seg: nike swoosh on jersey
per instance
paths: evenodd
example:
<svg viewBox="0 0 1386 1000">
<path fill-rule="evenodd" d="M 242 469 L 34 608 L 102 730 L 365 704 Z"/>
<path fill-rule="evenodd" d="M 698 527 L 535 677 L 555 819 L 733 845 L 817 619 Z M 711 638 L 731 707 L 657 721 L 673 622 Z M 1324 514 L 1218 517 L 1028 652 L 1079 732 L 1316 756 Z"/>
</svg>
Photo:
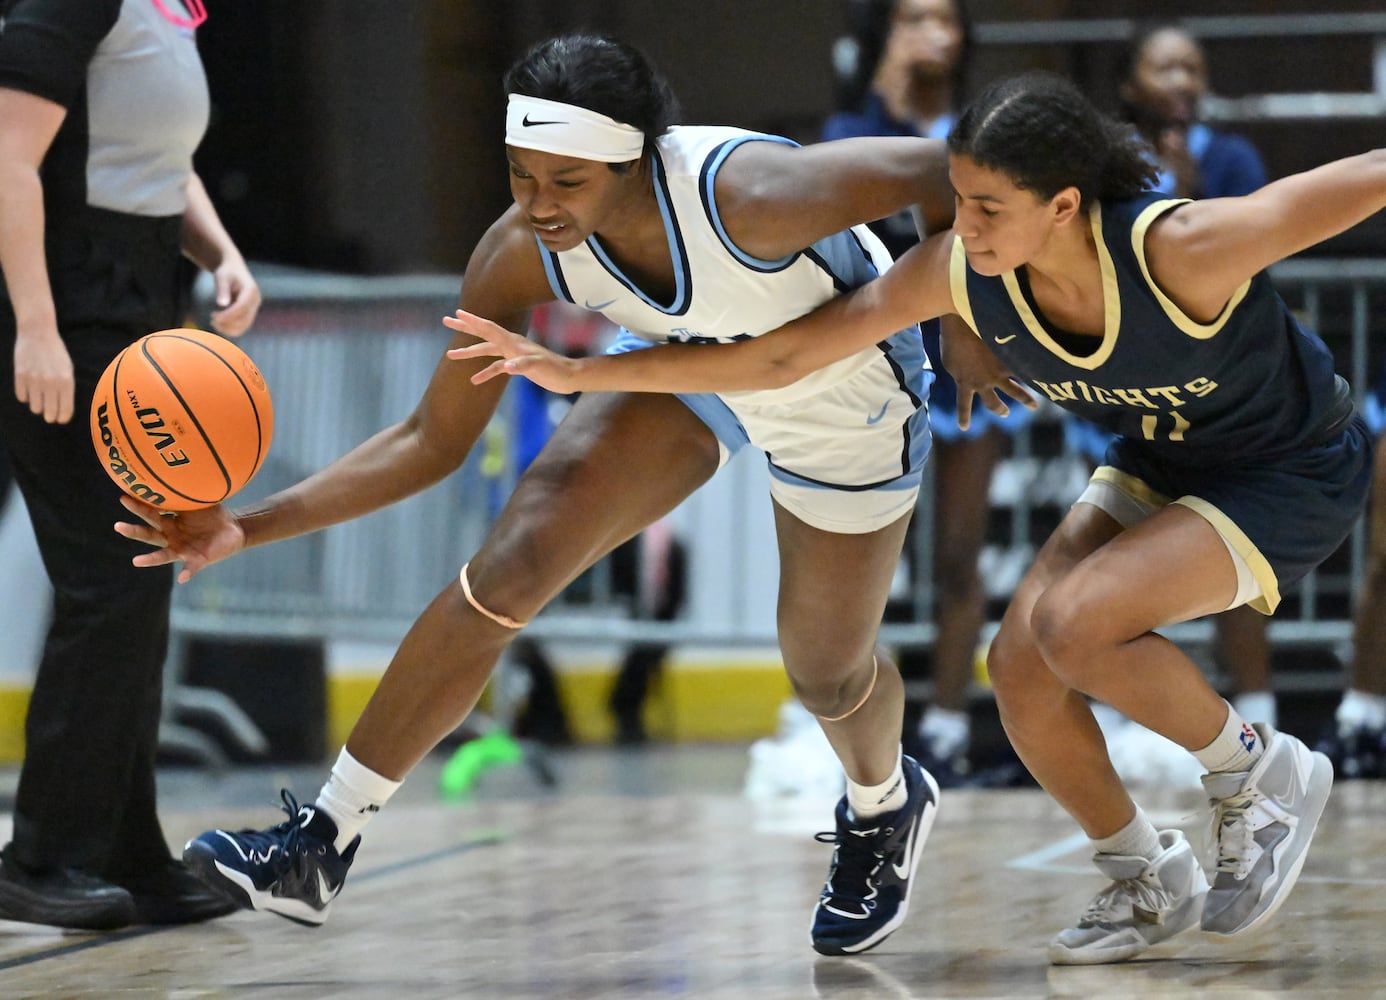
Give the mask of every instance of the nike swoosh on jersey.
<svg viewBox="0 0 1386 1000">
<path fill-rule="evenodd" d="M 1005 344 L 1016 338 L 1017 335 L 1014 334 L 1006 337 L 994 337 L 994 342 L 998 344 Z"/>
<path fill-rule="evenodd" d="M 603 302 L 595 304 L 585 300 L 584 303 L 584 308 L 593 311 L 599 311 L 610 306 L 617 301 L 616 297 Z"/>
<path fill-rule="evenodd" d="M 873 425 L 881 421 L 884 417 L 889 405 L 889 400 L 882 407 L 878 413 L 873 416 L 868 416 L 865 422 L 869 425 Z"/>
</svg>

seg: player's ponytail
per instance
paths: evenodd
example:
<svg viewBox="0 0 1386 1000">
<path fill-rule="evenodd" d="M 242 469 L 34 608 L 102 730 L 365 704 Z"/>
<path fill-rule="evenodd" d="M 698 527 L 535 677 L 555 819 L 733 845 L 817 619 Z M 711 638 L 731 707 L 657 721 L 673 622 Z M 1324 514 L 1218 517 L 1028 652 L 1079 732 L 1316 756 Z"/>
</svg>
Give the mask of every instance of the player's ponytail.
<svg viewBox="0 0 1386 1000">
<path fill-rule="evenodd" d="M 1014 184 L 1047 200 L 1071 185 L 1081 192 L 1084 208 L 1094 199 L 1109 200 L 1131 197 L 1152 186 L 1157 174 L 1144 143 L 1131 128 L 1103 114 L 1069 82 L 1051 73 L 1035 72 L 999 81 L 968 105 L 949 134 L 948 147 L 951 153 L 966 155 L 981 166 L 1006 174 Z"/>
</svg>

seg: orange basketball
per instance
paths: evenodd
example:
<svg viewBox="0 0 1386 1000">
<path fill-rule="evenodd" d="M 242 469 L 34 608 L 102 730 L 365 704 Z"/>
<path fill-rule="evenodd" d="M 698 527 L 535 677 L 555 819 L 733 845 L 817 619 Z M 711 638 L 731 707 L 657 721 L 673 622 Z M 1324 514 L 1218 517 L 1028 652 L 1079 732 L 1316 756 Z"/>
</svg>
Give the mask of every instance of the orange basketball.
<svg viewBox="0 0 1386 1000">
<path fill-rule="evenodd" d="M 109 476 L 128 494 L 169 511 L 184 511 L 213 506 L 248 484 L 265 459 L 273 432 L 273 406 L 262 374 L 244 351 L 223 337 L 195 329 L 173 329 L 149 334 L 125 348 L 108 366 L 98 384 L 91 408 L 91 434 L 96 451 Z"/>
</svg>

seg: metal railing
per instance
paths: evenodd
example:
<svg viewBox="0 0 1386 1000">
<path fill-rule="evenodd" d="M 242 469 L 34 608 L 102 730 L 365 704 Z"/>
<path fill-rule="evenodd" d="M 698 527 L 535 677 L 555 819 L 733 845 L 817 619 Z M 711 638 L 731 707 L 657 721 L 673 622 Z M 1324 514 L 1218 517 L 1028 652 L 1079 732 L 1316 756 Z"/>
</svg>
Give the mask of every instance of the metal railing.
<svg viewBox="0 0 1386 1000">
<path fill-rule="evenodd" d="M 396 640 L 477 547 L 507 488 L 501 444 L 484 441 L 458 472 L 427 492 L 347 524 L 243 553 L 176 588 L 173 625 L 180 635 Z M 265 276 L 266 305 L 254 334 L 242 342 L 266 375 L 276 405 L 276 431 L 266 466 L 236 502 L 254 499 L 292 484 L 409 412 L 417 401 L 448 339 L 438 319 L 456 303 L 456 281 L 448 278 L 349 278 L 271 274 Z M 763 467 L 738 459 L 692 500 L 690 601 L 684 614 L 672 623 L 635 620 L 600 563 L 530 625 L 534 637 L 575 642 L 662 641 L 710 646 L 774 644 L 773 593 L 772 543 L 743 523 L 756 502 L 764 502 Z M 1386 260 L 1305 260 L 1281 263 L 1271 272 L 1284 299 L 1327 339 L 1359 395 L 1381 362 L 1371 347 L 1386 322 Z M 1001 537 L 990 539 L 986 559 L 1014 569 L 990 595 L 999 606 L 1014 575 L 1043 540 L 1043 510 L 1072 502 L 1054 482 L 1072 484 L 1071 469 L 1056 477 L 1055 469 L 1076 459 L 1053 445 L 1052 424 L 1041 418 L 1017 440 L 999 475 L 1012 477 Z M 1273 641 L 1339 643 L 1350 637 L 1352 599 L 1361 578 L 1366 543 L 1361 526 L 1341 551 L 1290 592 L 1270 628 Z M 881 632 L 885 643 L 926 645 L 933 640 L 934 597 L 930 572 L 917 572 Z M 908 555 L 919 567 L 932 564 L 930 531 L 915 530 Z M 1193 622 L 1170 632 L 1196 642 L 1209 638 L 1207 622 Z M 922 525 L 933 523 L 928 477 L 918 516 Z M 504 405 L 494 428 L 497 441 L 504 435 Z"/>
</svg>

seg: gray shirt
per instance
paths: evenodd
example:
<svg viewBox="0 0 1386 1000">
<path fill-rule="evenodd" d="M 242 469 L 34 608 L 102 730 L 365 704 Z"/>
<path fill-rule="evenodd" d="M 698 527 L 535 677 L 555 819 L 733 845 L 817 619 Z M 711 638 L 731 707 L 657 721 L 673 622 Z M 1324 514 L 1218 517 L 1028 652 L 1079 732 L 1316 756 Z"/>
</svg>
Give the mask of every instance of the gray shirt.
<svg viewBox="0 0 1386 1000">
<path fill-rule="evenodd" d="M 192 157 L 207 127 L 210 103 L 206 79 L 192 30 L 173 24 L 153 0 L 124 0 L 118 21 L 98 47 L 88 67 L 88 89 L 90 150 L 87 168 L 89 205 L 141 215 L 180 215 L 186 207 L 186 187 L 192 171 Z"/>
<path fill-rule="evenodd" d="M 184 12 L 179 0 L 12 0 L 6 7 L 0 39 L 0 85 L 35 93 L 63 105 L 77 121 L 67 121 L 44 163 L 45 179 L 62 180 L 49 192 L 50 208 L 58 190 L 71 197 L 84 187 L 86 205 L 142 216 L 173 216 L 183 214 L 194 152 L 207 126 L 210 105 L 207 84 L 192 29 L 176 23 Z"/>
</svg>

